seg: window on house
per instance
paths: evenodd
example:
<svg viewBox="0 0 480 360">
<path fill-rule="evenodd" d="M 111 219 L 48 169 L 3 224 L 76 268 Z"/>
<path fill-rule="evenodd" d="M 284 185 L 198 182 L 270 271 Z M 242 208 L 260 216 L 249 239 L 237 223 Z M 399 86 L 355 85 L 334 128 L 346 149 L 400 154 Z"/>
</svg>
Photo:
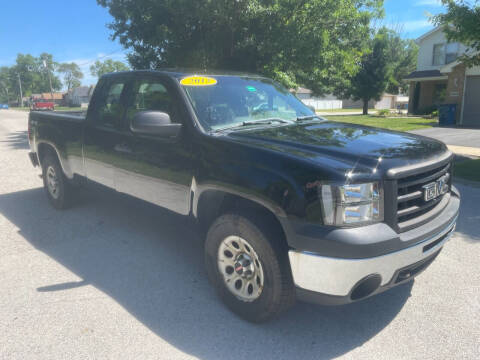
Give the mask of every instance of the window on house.
<svg viewBox="0 0 480 360">
<path fill-rule="evenodd" d="M 459 47 L 459 43 L 449 43 L 445 44 L 435 44 L 433 51 L 433 65 L 443 65 L 448 64 L 456 60 L 458 56 Z"/>
<path fill-rule="evenodd" d="M 436 44 L 434 45 L 433 54 L 433 65 L 444 65 L 445 63 L 445 44 Z"/>
<path fill-rule="evenodd" d="M 456 60 L 458 56 L 459 44 L 457 43 L 449 43 L 447 44 L 446 45 L 446 56 L 445 63 L 448 64 Z"/>
</svg>

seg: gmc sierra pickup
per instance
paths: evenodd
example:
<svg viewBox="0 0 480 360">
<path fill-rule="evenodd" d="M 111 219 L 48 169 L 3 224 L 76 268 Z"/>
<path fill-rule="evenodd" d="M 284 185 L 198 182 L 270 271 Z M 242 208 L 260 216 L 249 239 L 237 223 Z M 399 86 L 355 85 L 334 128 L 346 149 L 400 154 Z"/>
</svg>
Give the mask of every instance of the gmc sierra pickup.
<svg viewBox="0 0 480 360">
<path fill-rule="evenodd" d="M 193 217 L 206 232 L 204 254 L 208 276 L 220 297 L 232 311 L 251 321 L 264 321 L 286 309 L 298 298 L 323 304 L 344 304 L 363 299 L 413 279 L 434 260 L 454 231 L 460 204 L 459 192 L 452 185 L 452 154 L 443 143 L 424 137 L 374 128 L 328 121 L 318 116 L 282 86 L 266 78 L 248 74 L 171 71 L 140 71 L 110 74 L 101 77 L 85 117 L 80 114 L 30 112 L 29 121 L 30 158 L 34 166 L 40 166 L 47 197 L 55 208 L 62 209 L 69 205 L 76 190 L 75 183 L 96 183 L 161 206 L 181 215 Z"/>
</svg>

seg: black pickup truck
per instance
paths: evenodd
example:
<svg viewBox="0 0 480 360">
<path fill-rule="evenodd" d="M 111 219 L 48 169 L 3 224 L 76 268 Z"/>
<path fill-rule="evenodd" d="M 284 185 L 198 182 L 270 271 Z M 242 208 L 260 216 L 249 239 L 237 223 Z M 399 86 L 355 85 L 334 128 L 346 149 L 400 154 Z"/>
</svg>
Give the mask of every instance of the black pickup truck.
<svg viewBox="0 0 480 360">
<path fill-rule="evenodd" d="M 29 124 L 30 158 L 34 166 L 40 166 L 47 196 L 53 206 L 61 210 L 69 205 L 79 183 L 97 183 L 195 219 L 205 231 L 205 260 L 209 278 L 221 298 L 234 312 L 251 321 L 264 321 L 286 309 L 297 299 L 326 304 L 344 304 L 366 298 L 412 279 L 432 262 L 455 230 L 460 201 L 458 192 L 452 185 L 453 155 L 443 143 L 428 138 L 374 128 L 328 121 L 318 116 L 282 86 L 264 77 L 246 74 L 176 71 L 137 71 L 104 75 L 97 86 L 85 117 L 79 114 L 30 112 Z"/>
</svg>

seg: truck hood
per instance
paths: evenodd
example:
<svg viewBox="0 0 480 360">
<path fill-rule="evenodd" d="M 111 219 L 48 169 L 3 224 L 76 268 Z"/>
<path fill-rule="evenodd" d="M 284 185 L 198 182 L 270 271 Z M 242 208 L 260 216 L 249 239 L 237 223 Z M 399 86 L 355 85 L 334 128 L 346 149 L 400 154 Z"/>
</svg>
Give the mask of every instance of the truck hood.
<svg viewBox="0 0 480 360">
<path fill-rule="evenodd" d="M 227 136 L 232 140 L 275 151 L 288 156 L 314 162 L 321 166 L 334 166 L 339 172 L 350 171 L 371 173 L 372 169 L 379 174 L 393 168 L 416 164 L 432 160 L 448 151 L 444 144 L 431 138 L 405 133 L 364 126 L 328 121 L 293 124 L 284 126 L 230 132 Z"/>
</svg>

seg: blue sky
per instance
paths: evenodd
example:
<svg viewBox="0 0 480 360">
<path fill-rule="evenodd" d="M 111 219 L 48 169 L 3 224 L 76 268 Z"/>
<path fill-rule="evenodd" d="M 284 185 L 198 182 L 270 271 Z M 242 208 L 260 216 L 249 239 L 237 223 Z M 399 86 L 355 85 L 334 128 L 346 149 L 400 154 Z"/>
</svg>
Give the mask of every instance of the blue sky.
<svg viewBox="0 0 480 360">
<path fill-rule="evenodd" d="M 385 0 L 385 17 L 382 24 L 396 29 L 401 31 L 403 37 L 416 38 L 433 28 L 432 24 L 429 21 L 429 15 L 434 15 L 444 11 L 444 7 L 442 5 L 440 0 Z"/>
<path fill-rule="evenodd" d="M 41 52 L 52 53 L 56 61 L 63 62 L 69 62 L 73 61 L 80 64 L 85 75 L 84 84 L 94 84 L 97 80 L 90 76 L 88 68 L 97 59 L 103 60 L 109 58 L 117 60 L 125 60 L 124 51 L 118 42 L 112 42 L 109 37 L 110 33 L 106 26 L 112 19 L 105 9 L 97 5 L 96 0 L 51 0 L 45 1 L 31 0 L 2 1 L 0 8 L 0 65 L 13 65 L 17 53 L 29 53 L 37 57 Z M 376 25 L 385 25 L 402 30 L 402 36 L 416 38 L 432 28 L 428 21 L 427 13 L 434 14 L 443 10 L 439 0 L 385 0 L 386 17 Z"/>
</svg>

